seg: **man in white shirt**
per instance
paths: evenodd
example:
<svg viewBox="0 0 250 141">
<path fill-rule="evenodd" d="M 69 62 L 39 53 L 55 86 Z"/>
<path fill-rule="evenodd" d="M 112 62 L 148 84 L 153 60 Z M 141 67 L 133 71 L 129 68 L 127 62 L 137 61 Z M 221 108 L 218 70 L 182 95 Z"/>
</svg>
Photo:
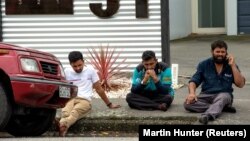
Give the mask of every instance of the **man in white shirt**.
<svg viewBox="0 0 250 141">
<path fill-rule="evenodd" d="M 69 68 L 65 69 L 66 79 L 73 83 L 73 84 L 78 86 L 78 92 L 77 97 L 70 100 L 62 110 L 62 116 L 59 123 L 59 135 L 61 136 L 65 136 L 69 127 L 75 123 L 78 120 L 85 116 L 91 109 L 91 99 L 93 95 L 93 87 L 99 95 L 107 106 L 108 108 L 113 109 L 121 107 L 122 106 L 111 103 L 105 93 L 104 89 L 102 89 L 97 72 L 92 67 L 86 66 L 84 64 L 84 60 L 81 52 L 77 51 L 73 51 L 69 53 L 68 57 L 71 67 L 72 68 Z"/>
</svg>

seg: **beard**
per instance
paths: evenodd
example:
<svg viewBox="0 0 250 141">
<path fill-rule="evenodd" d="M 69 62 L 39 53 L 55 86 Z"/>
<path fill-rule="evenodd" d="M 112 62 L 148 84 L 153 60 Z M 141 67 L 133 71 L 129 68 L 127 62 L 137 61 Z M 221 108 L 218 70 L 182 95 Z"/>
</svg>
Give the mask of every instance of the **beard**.
<svg viewBox="0 0 250 141">
<path fill-rule="evenodd" d="M 216 64 L 222 64 L 226 62 L 227 60 L 226 55 L 225 57 L 221 56 L 214 56 L 213 54 L 213 59 Z"/>
</svg>

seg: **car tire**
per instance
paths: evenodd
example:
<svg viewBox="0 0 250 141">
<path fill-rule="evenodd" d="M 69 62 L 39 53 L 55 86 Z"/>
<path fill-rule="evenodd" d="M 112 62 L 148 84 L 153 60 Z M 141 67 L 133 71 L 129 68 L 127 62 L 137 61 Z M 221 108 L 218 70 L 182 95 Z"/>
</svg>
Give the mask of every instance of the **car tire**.
<svg viewBox="0 0 250 141">
<path fill-rule="evenodd" d="M 7 132 L 12 135 L 15 136 L 19 137 L 24 136 L 39 136 L 46 132 L 52 125 L 55 118 L 56 112 L 56 110 L 54 109 L 40 109 L 36 108 L 38 109 L 32 109 L 30 113 L 26 115 L 13 115 L 10 120 L 7 126 L 6 127 Z"/>
<path fill-rule="evenodd" d="M 1 106 L 0 111 L 0 130 L 4 129 L 8 122 L 11 116 L 12 111 L 10 102 L 6 94 L 6 91 L 5 91 L 3 86 L 1 82 L 0 85 L 0 108 Z"/>
</svg>

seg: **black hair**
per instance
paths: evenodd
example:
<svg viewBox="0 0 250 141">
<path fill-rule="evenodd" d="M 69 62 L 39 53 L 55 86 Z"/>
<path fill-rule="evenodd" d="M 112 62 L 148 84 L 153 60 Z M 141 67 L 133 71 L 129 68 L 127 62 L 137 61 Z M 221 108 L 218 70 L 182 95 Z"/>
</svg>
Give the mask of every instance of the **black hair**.
<svg viewBox="0 0 250 141">
<path fill-rule="evenodd" d="M 71 63 L 75 62 L 79 60 L 83 60 L 83 56 L 81 52 L 79 51 L 73 51 L 69 53 L 68 58 L 70 63 Z"/>
<path fill-rule="evenodd" d="M 226 42 L 225 42 L 221 40 L 216 40 L 218 41 L 214 41 L 211 45 L 211 49 L 212 51 L 216 48 L 225 48 L 227 50 L 228 47 L 227 46 Z"/>
<path fill-rule="evenodd" d="M 147 61 L 153 58 L 156 59 L 155 52 L 154 52 L 150 50 L 146 50 L 148 51 L 144 51 L 142 55 L 142 59 L 143 61 Z"/>
</svg>

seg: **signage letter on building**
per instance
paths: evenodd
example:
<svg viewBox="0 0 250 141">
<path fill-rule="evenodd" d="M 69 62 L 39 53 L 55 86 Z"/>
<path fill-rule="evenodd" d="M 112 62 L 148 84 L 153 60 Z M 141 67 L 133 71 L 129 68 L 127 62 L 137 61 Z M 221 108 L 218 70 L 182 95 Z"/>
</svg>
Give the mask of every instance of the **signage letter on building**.
<svg viewBox="0 0 250 141">
<path fill-rule="evenodd" d="M 119 9 L 119 0 L 107 0 L 107 6 L 106 10 L 103 10 L 102 7 L 102 3 L 90 3 L 89 5 L 92 12 L 97 16 L 103 18 L 108 18 L 113 16 Z"/>
</svg>

